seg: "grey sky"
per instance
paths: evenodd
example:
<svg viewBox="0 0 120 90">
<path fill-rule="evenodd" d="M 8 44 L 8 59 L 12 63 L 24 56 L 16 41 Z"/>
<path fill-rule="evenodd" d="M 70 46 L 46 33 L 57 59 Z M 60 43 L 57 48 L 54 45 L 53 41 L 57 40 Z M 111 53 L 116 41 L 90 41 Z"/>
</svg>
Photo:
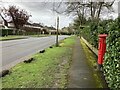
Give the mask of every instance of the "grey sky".
<svg viewBox="0 0 120 90">
<path fill-rule="evenodd" d="M 22 9 L 26 9 L 24 10 L 29 11 L 27 12 L 33 16 L 31 18 L 30 16 L 30 21 L 36 22 L 39 23 L 39 22 L 49 26 L 53 25 L 52 26 L 56 27 L 56 19 L 58 15 L 60 19 L 60 28 L 65 27 L 63 26 L 68 26 L 70 22 L 71 23 L 73 19 L 73 17 L 64 15 L 62 14 L 57 14 L 57 13 L 52 11 L 52 7 L 53 9 L 52 4 L 53 6 L 52 2 L 42 3 L 44 2 L 13 2 L 15 3 L 11 2 L 4 2 L 4 3 L 2 2 L 5 7 L 9 6 L 10 5 L 14 5 L 18 6 Z"/>
<path fill-rule="evenodd" d="M 14 5 L 18 6 L 22 9 L 26 9 L 24 10 L 29 11 L 27 12 L 33 16 L 31 18 L 30 16 L 30 21 L 36 22 L 39 23 L 39 22 L 49 26 L 51 26 L 51 25 L 55 27 L 56 25 L 56 17 L 59 16 L 60 18 L 60 28 L 65 27 L 63 26 L 68 26 L 70 22 L 71 23 L 73 21 L 73 17 L 71 16 L 67 16 L 63 14 L 57 14 L 51 10 L 53 9 L 52 5 L 53 7 L 53 3 L 51 2 L 56 1 L 56 4 L 58 0 L 4 0 L 0 0 L 1 1 L 0 4 L 1 6 L 5 6 L 6 7 L 10 5 Z M 106 17 L 110 16 L 114 18 L 116 18 L 118 14 L 118 0 L 117 0 L 115 4 L 114 2 L 113 8 L 114 7 L 115 12 L 111 14 L 107 14 L 103 15 L 102 19 L 103 18 L 108 18 Z M 43 3 L 43 1 L 47 2 L 45 3 Z M 64 7 L 61 8 L 64 9 Z M 60 1 L 62 0 L 59 0 Z"/>
</svg>

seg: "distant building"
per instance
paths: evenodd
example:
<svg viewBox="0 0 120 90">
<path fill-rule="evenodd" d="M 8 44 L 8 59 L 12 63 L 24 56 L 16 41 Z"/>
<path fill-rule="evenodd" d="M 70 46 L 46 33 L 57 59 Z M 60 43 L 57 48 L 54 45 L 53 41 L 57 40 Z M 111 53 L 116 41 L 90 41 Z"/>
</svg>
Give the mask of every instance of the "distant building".
<svg viewBox="0 0 120 90">
<path fill-rule="evenodd" d="M 12 21 L 8 22 L 7 21 L 8 26 L 6 26 L 4 21 L 1 17 L 0 15 L 0 27 L 7 29 L 10 28 L 14 28 L 14 23 Z"/>
<path fill-rule="evenodd" d="M 13 22 L 9 22 L 8 24 L 8 28 L 15 28 L 14 23 Z"/>
</svg>

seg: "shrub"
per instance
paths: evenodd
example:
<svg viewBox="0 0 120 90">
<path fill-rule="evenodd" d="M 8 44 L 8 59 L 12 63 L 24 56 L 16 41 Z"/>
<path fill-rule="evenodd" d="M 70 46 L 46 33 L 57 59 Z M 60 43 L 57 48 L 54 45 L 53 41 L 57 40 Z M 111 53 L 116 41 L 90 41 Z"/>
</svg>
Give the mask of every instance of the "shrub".
<svg viewBox="0 0 120 90">
<path fill-rule="evenodd" d="M 90 27 L 86 27 L 82 29 L 81 33 L 82 37 L 83 37 L 92 44 L 91 39 L 90 41 L 91 37 Z"/>
<path fill-rule="evenodd" d="M 13 35 L 13 30 L 11 29 L 1 29 L 1 36 Z"/>
<path fill-rule="evenodd" d="M 92 22 L 90 25 L 91 37 L 92 42 L 93 46 L 97 48 L 98 46 L 98 24 L 96 22 Z"/>
<path fill-rule="evenodd" d="M 90 26 L 89 27 L 85 27 L 82 31 L 82 35 L 89 43 L 90 41 L 90 45 L 91 44 L 95 47 L 97 48 L 98 46 L 98 27 L 96 23 L 94 22 L 90 23 Z"/>
<path fill-rule="evenodd" d="M 119 18 L 113 22 L 109 24 L 108 30 L 109 30 L 108 34 L 107 43 L 107 48 L 106 46 L 107 51 L 105 55 L 105 58 L 104 65 L 103 65 L 105 77 L 109 87 L 112 89 L 120 88 L 120 32 L 119 34 L 120 30 L 120 18 Z"/>
</svg>

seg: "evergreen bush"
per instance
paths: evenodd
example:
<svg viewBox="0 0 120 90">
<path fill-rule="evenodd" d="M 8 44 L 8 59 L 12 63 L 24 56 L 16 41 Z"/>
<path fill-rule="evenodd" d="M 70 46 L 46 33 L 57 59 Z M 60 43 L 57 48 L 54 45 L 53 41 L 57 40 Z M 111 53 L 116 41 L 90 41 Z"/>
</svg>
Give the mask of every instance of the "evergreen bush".
<svg viewBox="0 0 120 90">
<path fill-rule="evenodd" d="M 108 31 L 109 29 L 107 40 L 107 45 L 106 49 L 107 51 L 105 55 L 105 58 L 103 66 L 104 70 L 105 77 L 109 87 L 112 89 L 113 89 L 117 90 L 115 89 L 120 88 L 120 18 L 119 18 L 113 22 L 109 24 Z"/>
</svg>

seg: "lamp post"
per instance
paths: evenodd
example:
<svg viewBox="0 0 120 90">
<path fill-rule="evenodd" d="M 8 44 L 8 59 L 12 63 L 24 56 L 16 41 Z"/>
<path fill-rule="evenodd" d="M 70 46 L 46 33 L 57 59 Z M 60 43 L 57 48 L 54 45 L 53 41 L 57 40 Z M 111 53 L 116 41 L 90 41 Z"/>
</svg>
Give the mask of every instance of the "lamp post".
<svg viewBox="0 0 120 90">
<path fill-rule="evenodd" d="M 59 46 L 58 41 L 58 35 L 59 23 L 59 15 L 57 18 L 57 27 L 56 38 L 56 47 L 58 47 Z"/>
</svg>

